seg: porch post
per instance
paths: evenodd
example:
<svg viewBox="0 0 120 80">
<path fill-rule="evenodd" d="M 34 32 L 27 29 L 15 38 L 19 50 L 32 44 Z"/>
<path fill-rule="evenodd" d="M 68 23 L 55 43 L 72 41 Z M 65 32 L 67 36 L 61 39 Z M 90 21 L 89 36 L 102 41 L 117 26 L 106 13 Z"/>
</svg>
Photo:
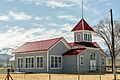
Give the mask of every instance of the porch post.
<svg viewBox="0 0 120 80">
<path fill-rule="evenodd" d="M 49 72 L 49 53 L 48 55 L 49 52 L 47 50 L 47 72 Z"/>
</svg>

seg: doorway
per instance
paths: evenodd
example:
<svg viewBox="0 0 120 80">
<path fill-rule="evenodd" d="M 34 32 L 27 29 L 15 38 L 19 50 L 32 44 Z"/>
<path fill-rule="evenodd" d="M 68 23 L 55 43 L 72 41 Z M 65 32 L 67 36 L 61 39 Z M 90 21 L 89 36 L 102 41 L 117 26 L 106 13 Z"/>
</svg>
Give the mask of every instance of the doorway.
<svg viewBox="0 0 120 80">
<path fill-rule="evenodd" d="M 96 71 L 96 64 L 95 53 L 92 53 L 90 56 L 90 71 Z"/>
</svg>

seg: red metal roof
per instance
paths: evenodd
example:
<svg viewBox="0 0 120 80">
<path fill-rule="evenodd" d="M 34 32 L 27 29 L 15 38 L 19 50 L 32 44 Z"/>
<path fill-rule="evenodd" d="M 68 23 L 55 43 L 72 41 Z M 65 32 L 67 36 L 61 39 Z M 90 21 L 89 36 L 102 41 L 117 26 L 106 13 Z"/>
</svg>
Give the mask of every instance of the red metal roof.
<svg viewBox="0 0 120 80">
<path fill-rule="evenodd" d="M 57 38 L 46 40 L 38 41 L 32 42 L 28 42 L 23 45 L 14 51 L 13 53 L 18 52 L 24 52 L 37 51 L 46 51 L 50 48 L 56 43 L 64 37 L 59 37 L 61 38 Z"/>
<path fill-rule="evenodd" d="M 83 18 L 82 18 L 78 24 L 72 29 L 72 31 L 83 30 L 85 30 L 94 31 Z"/>
<path fill-rule="evenodd" d="M 95 42 L 72 42 L 68 44 L 72 46 L 70 47 L 77 46 L 78 46 L 78 45 L 82 47 L 89 47 L 98 48 L 98 47 Z"/>
<path fill-rule="evenodd" d="M 79 54 L 87 49 L 85 48 L 81 48 L 77 49 L 72 49 L 63 54 L 63 56 L 68 55 L 75 55 Z"/>
<path fill-rule="evenodd" d="M 72 43 L 68 43 L 71 47 L 74 46 L 74 42 L 70 42 Z"/>
</svg>

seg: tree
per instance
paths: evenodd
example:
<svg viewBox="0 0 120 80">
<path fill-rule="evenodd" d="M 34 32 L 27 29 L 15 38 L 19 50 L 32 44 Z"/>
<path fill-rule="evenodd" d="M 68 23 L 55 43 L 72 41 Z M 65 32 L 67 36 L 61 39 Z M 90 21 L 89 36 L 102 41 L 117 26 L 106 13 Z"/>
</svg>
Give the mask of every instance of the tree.
<svg viewBox="0 0 120 80">
<path fill-rule="evenodd" d="M 115 53 L 115 57 L 112 53 L 112 32 L 111 25 L 109 19 L 106 18 L 106 19 L 99 21 L 99 22 L 95 27 L 95 31 L 99 37 L 101 37 L 104 41 L 104 42 L 107 46 L 108 49 L 110 53 L 112 64 L 112 72 L 113 70 L 113 65 L 114 59 L 113 61 L 114 57 L 116 60 L 116 56 L 120 53 L 120 20 L 114 20 L 114 38 L 115 42 L 114 40 Z"/>
</svg>

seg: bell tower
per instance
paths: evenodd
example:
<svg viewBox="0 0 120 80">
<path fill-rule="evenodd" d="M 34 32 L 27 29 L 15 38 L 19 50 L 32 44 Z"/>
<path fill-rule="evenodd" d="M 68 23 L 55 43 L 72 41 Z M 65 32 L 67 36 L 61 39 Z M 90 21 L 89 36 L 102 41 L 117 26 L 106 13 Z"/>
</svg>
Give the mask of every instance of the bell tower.
<svg viewBox="0 0 120 80">
<path fill-rule="evenodd" d="M 94 31 L 83 18 L 79 21 L 79 22 L 72 30 L 73 33 L 74 31 L 74 42 L 92 42 L 92 32 L 94 32 Z"/>
</svg>

